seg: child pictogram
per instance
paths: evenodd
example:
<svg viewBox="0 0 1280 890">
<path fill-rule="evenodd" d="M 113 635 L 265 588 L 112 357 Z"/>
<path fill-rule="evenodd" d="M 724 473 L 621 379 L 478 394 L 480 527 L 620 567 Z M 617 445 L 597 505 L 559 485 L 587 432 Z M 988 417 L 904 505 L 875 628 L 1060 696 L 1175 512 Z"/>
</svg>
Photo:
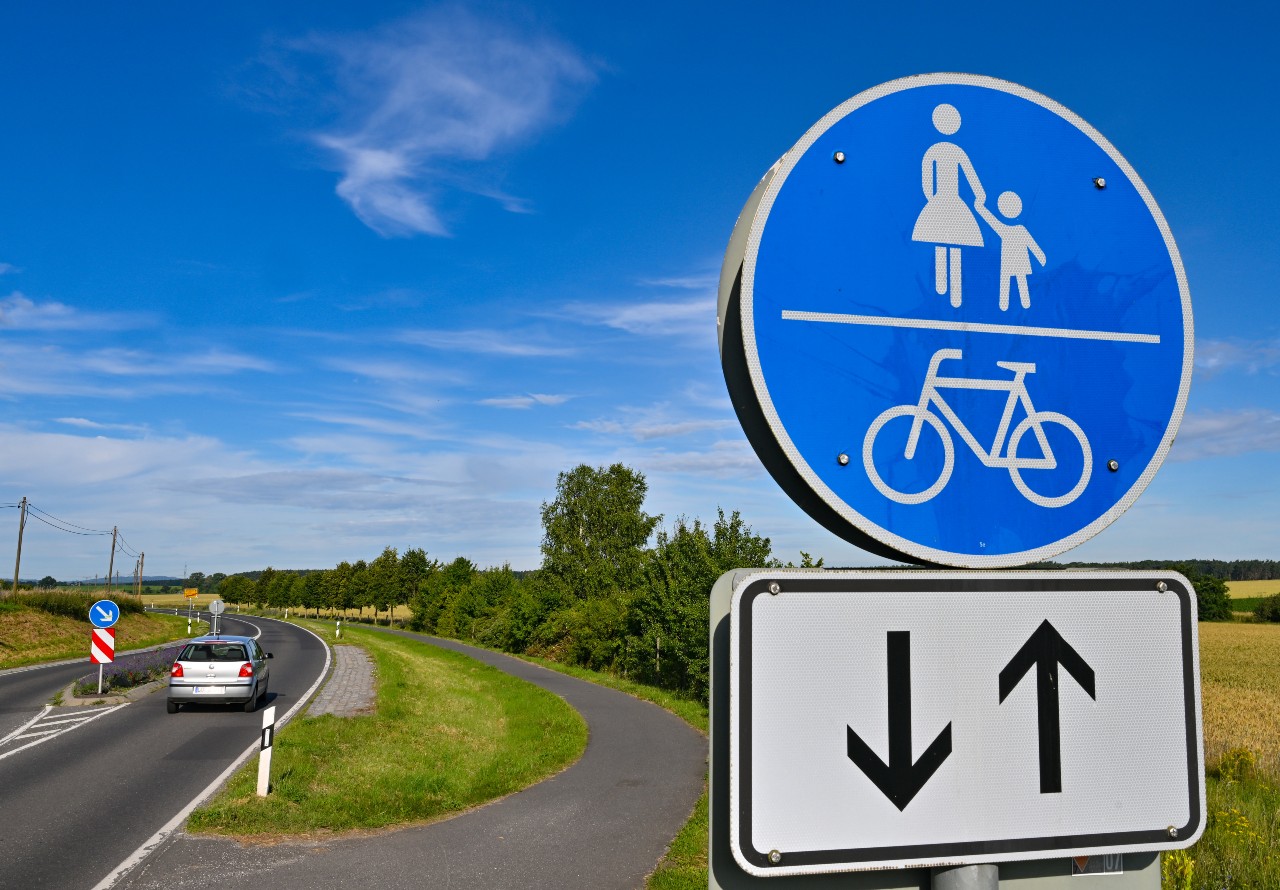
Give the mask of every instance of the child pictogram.
<svg viewBox="0 0 1280 890">
<path fill-rule="evenodd" d="M 1008 310 L 1011 282 L 1016 279 L 1022 308 L 1031 308 L 1027 277 L 1033 272 L 1029 256 L 1034 255 L 1042 267 L 1046 264 L 1046 255 L 1024 225 L 1013 225 L 1000 221 L 983 204 L 978 204 L 976 210 L 1001 239 L 1000 287 L 999 306 L 1002 311 Z M 997 207 L 1008 220 L 1016 219 L 1023 209 L 1020 197 L 1012 191 L 1005 191 L 997 198 Z"/>
</svg>

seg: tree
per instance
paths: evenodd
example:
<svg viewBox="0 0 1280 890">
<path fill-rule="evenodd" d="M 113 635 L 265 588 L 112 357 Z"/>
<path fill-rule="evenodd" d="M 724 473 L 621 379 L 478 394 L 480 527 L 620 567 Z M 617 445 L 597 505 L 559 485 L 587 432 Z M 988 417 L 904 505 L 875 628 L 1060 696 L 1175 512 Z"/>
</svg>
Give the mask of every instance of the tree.
<svg viewBox="0 0 1280 890">
<path fill-rule="evenodd" d="M 51 589 L 57 585 L 57 580 L 52 576 L 47 575 L 41 579 L 38 585 L 41 589 Z"/>
<path fill-rule="evenodd" d="M 619 463 L 607 468 L 593 468 L 584 464 L 558 475 L 556 498 L 551 502 L 542 504 L 541 514 L 544 533 L 542 544 L 544 573 L 564 584 L 570 593 L 583 600 L 616 595 L 636 588 L 642 582 L 647 542 L 662 516 L 650 516 L 641 510 L 648 487 L 643 475 Z"/>
<path fill-rule="evenodd" d="M 251 598 L 252 602 L 259 607 L 265 606 L 269 601 L 269 593 L 276 576 L 276 570 L 269 566 L 262 571 L 254 585 L 254 589 Z"/>
<path fill-rule="evenodd" d="M 673 532 L 661 531 L 647 570 L 645 588 L 632 600 L 626 621 L 626 650 L 623 663 L 636 679 L 702 696 L 707 692 L 709 681 L 708 616 L 710 591 L 720 575 L 737 568 L 777 566 L 771 555 L 771 539 L 756 535 L 736 511 L 726 517 L 722 507 L 710 532 L 697 520 L 678 519 Z"/>
<path fill-rule="evenodd" d="M 370 593 L 368 569 L 367 563 L 363 560 L 357 560 L 351 567 L 347 585 L 347 600 L 350 604 L 358 609 L 358 616 L 363 619 L 363 609 L 370 604 Z"/>
<path fill-rule="evenodd" d="M 1254 613 L 1255 619 L 1260 622 L 1280 622 L 1280 594 L 1273 594 L 1271 596 L 1261 599 L 1255 608 Z"/>
<path fill-rule="evenodd" d="M 436 570 L 437 566 L 433 560 L 429 562 L 425 551 L 420 548 L 410 548 L 401 556 L 399 571 L 399 590 L 395 601 L 395 605 L 407 605 L 416 599 L 422 585 L 430 573 Z"/>
<path fill-rule="evenodd" d="M 378 612 L 383 609 L 388 610 L 388 624 L 390 624 L 391 610 L 398 596 L 400 563 L 398 552 L 395 548 L 388 546 L 368 567 L 369 595 L 370 601 L 374 608 L 374 618 L 376 624 Z"/>
<path fill-rule="evenodd" d="M 1220 578 L 1209 575 L 1196 570 L 1193 565 L 1185 563 L 1172 568 L 1181 573 L 1192 583 L 1197 599 L 1198 620 L 1203 621 L 1226 621 L 1231 619 L 1232 615 L 1230 598 L 1225 581 Z"/>
</svg>

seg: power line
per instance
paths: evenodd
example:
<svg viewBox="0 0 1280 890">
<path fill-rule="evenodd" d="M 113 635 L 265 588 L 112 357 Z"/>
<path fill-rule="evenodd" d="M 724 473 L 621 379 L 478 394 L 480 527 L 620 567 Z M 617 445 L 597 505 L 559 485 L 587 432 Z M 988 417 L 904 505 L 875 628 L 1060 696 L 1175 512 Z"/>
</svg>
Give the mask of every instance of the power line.
<svg viewBox="0 0 1280 890">
<path fill-rule="evenodd" d="M 103 532 L 95 531 L 89 532 L 77 531 L 59 526 L 45 519 L 40 515 L 29 513 L 29 517 L 37 520 L 57 530 L 72 534 L 84 536 L 97 536 L 110 535 L 110 532 Z"/>
<path fill-rule="evenodd" d="M 98 530 L 80 526 L 60 518 L 29 503 L 28 508 L 37 512 L 50 519 L 67 526 L 87 532 L 105 535 L 112 533 L 110 531 Z"/>
</svg>

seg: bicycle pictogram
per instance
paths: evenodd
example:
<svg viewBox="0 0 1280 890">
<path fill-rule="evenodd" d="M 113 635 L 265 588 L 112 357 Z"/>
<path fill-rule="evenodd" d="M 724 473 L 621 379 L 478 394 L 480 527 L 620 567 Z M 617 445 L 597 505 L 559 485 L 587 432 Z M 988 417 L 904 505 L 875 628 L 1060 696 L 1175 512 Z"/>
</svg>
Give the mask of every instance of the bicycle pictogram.
<svg viewBox="0 0 1280 890">
<path fill-rule="evenodd" d="M 1032 503 L 1049 508 L 1063 507 L 1075 501 L 1087 486 L 1092 468 L 1092 451 L 1083 430 L 1074 420 L 1058 412 L 1036 410 L 1031 400 L 1025 378 L 1036 370 L 1035 363 L 998 361 L 997 366 L 1013 373 L 1013 379 L 994 379 L 938 376 L 939 367 L 944 360 L 963 358 L 961 349 L 939 349 L 932 355 L 918 403 L 894 406 L 881 413 L 869 426 L 863 444 L 863 464 L 871 482 L 880 493 L 899 504 L 919 504 L 934 498 L 947 484 L 954 470 L 955 450 L 952 435 L 943 417 L 986 467 L 1007 469 L 1017 490 Z M 875 440 L 893 420 L 906 417 L 912 420 L 901 451 L 893 447 L 891 460 L 914 460 L 925 424 L 938 435 L 943 453 L 942 466 L 937 479 L 921 491 L 901 492 L 888 484 L 875 465 Z M 946 389 L 1004 391 L 1009 394 L 990 447 L 985 449 L 940 392 Z M 1062 426 L 1074 437 L 1082 453 L 1080 476 L 1071 489 L 1060 495 L 1044 495 L 1034 491 L 1023 477 L 1024 471 L 1053 471 L 1060 466 L 1046 433 L 1046 426 Z M 1040 451 L 1035 456 L 1020 456 L 1019 449 L 1030 431 Z M 1061 474 L 1028 473 L 1033 480 L 1061 486 Z M 1027 415 L 1012 426 L 1014 411 L 1020 404 Z"/>
</svg>

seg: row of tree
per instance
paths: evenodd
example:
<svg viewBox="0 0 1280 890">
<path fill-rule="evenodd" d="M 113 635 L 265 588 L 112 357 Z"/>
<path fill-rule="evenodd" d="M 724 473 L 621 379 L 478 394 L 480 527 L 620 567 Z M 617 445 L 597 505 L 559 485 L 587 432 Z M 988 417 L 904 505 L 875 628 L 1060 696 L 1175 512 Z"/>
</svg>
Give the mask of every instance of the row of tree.
<svg viewBox="0 0 1280 890">
<path fill-rule="evenodd" d="M 555 499 L 542 505 L 542 568 L 531 572 L 513 572 L 509 566 L 481 569 L 464 557 L 443 564 L 416 548 L 401 554 L 390 546 L 371 562 L 339 563 L 334 569 L 298 572 L 267 569 L 259 573 L 198 579 L 200 588 L 216 590 L 228 602 L 295 610 L 386 613 L 389 619 L 395 606 L 409 606 L 412 628 L 509 651 L 539 655 L 619 675 L 696 696 L 705 696 L 709 684 L 708 613 L 710 591 L 718 576 L 735 568 L 782 566 L 772 555 L 770 538 L 756 535 L 735 510 L 727 515 L 722 508 L 711 525 L 681 517 L 665 528 L 661 516 L 644 512 L 647 485 L 643 475 L 619 463 L 604 469 L 581 465 L 558 476 Z M 1231 617 L 1225 582 L 1198 563 L 1176 565 L 1197 587 L 1201 620 L 1222 620 Z M 803 553 L 801 566 L 822 565 Z M 1134 568 L 1170 568 L 1167 562 Z"/>
<path fill-rule="evenodd" d="M 443 564 L 416 548 L 401 554 L 390 546 L 372 562 L 341 563 L 329 570 L 281 571 L 270 568 L 255 574 L 201 577 L 199 585 L 229 602 L 318 614 L 322 611 L 390 613 L 395 606 L 409 606 L 413 629 L 617 673 L 640 681 L 695 695 L 705 695 L 708 683 L 708 595 L 715 580 L 724 572 L 737 567 L 775 565 L 769 539 L 755 534 L 737 513 L 720 512 L 711 526 L 682 517 L 661 528 L 662 517 L 644 512 L 647 484 L 643 475 L 618 463 L 605 469 L 582 465 L 558 477 L 556 498 L 542 505 L 542 566 L 538 571 L 516 573 L 509 566 L 481 569 L 464 557 Z"/>
</svg>

